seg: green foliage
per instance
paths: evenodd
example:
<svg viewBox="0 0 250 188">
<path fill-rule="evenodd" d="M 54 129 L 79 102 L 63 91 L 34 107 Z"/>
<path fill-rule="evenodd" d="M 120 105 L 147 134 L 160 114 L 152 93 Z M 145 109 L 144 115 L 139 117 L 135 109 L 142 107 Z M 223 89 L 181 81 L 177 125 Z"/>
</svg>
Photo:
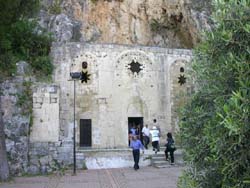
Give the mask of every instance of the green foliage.
<svg viewBox="0 0 250 188">
<path fill-rule="evenodd" d="M 215 26 L 212 32 L 206 34 L 206 39 L 195 51 L 195 56 L 193 69 L 195 73 L 197 90 L 182 112 L 180 128 L 182 144 L 186 151 L 185 159 L 191 164 L 193 171 L 188 172 L 183 178 L 189 184 L 195 181 L 197 187 L 208 188 L 245 188 L 250 187 L 250 144 L 249 140 L 250 134 L 250 59 L 250 31 L 249 27 L 250 19 L 250 2 L 246 0 L 232 1 L 234 0 L 214 0 L 214 17 Z M 182 183 L 179 187 L 185 187 Z"/>
<path fill-rule="evenodd" d="M 17 62 L 17 58 L 15 57 L 11 51 L 9 51 L 5 53 L 0 53 L 0 81 L 0 83 L 3 78 L 3 77 L 11 75 L 15 73 L 16 71 L 16 67 L 15 62 Z"/>
<path fill-rule="evenodd" d="M 91 2 L 95 4 L 96 2 L 97 4 L 98 0 L 91 0 Z"/>
<path fill-rule="evenodd" d="M 39 0 L 33 0 L 29 1 L 21 0 L 13 0 L 15 1 L 7 0 L 0 0 L 0 6 L 1 10 L 0 15 L 0 52 L 1 50 L 0 59 L 0 70 L 1 74 L 0 79 L 4 79 L 4 77 L 9 76 L 15 73 L 16 69 L 16 62 L 20 60 L 24 60 L 30 63 L 36 73 L 39 73 L 39 75 L 50 75 L 52 72 L 52 66 L 49 59 L 49 55 L 52 38 L 47 32 L 38 25 L 36 20 L 31 20 L 30 16 L 36 15 L 35 14 L 39 8 Z"/>
<path fill-rule="evenodd" d="M 193 48 L 193 44 L 191 40 L 190 42 L 190 34 L 187 30 L 185 26 L 185 24 L 183 24 L 183 14 L 180 12 L 181 13 L 168 15 L 166 14 L 162 15 L 159 19 L 152 19 L 150 22 L 150 28 L 153 33 L 159 34 L 163 36 L 163 38 L 164 38 L 168 37 L 169 33 L 169 32 L 174 33 L 174 37 L 175 35 L 181 42 L 184 48 Z"/>
<path fill-rule="evenodd" d="M 14 23 L 23 18 L 31 17 L 35 16 L 39 9 L 40 4 L 39 1 L 40 0 L 0 0 L 0 25 L 1 27 L 5 26 L 7 27 L 13 23 Z"/>
<path fill-rule="evenodd" d="M 22 114 L 24 115 L 31 114 L 32 112 L 32 91 L 31 87 L 32 83 L 28 81 L 27 81 L 23 83 L 23 91 L 19 94 L 17 96 L 17 101 L 16 105 L 20 107 L 22 110 Z"/>
<path fill-rule="evenodd" d="M 54 14 L 60 14 L 62 11 L 62 9 L 60 5 L 61 4 L 61 0 L 54 0 L 52 4 L 49 8 L 49 13 Z"/>
<path fill-rule="evenodd" d="M 184 171 L 183 175 L 180 177 L 178 183 L 177 182 L 178 187 L 193 188 L 198 188 L 197 185 L 197 183 L 192 179 L 191 174 L 192 173 L 186 173 L 188 172 Z"/>
<path fill-rule="evenodd" d="M 165 15 L 160 18 L 162 19 L 152 19 L 150 25 L 151 31 L 155 32 L 156 33 L 162 32 L 166 32 L 167 30 L 176 29 L 178 24 L 178 22 L 177 22 L 172 18 L 167 15 Z"/>
</svg>

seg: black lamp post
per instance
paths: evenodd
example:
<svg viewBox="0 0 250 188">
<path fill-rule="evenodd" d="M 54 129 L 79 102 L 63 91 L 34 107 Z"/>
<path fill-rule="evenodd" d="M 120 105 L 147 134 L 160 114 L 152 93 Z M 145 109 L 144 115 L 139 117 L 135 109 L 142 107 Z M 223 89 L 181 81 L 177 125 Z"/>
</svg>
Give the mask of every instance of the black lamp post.
<svg viewBox="0 0 250 188">
<path fill-rule="evenodd" d="M 76 141 L 75 134 L 76 136 L 75 129 L 75 82 L 76 80 L 80 80 L 81 78 L 81 74 L 82 76 L 81 72 L 71 72 L 70 75 L 72 79 L 74 82 L 74 97 L 73 101 L 74 99 L 73 105 L 74 117 L 73 132 L 73 173 L 75 176 L 76 172 Z"/>
</svg>

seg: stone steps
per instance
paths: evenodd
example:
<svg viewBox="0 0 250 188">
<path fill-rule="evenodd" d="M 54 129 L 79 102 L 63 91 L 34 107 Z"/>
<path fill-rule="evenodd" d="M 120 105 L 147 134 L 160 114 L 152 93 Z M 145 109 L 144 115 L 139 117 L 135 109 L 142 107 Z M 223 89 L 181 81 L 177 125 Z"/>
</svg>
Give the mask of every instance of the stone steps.
<svg viewBox="0 0 250 188">
<path fill-rule="evenodd" d="M 102 163 L 106 165 L 105 167 L 109 168 L 108 163 L 112 161 L 112 163 L 117 164 L 117 167 L 120 167 L 120 165 L 127 166 L 131 166 L 133 160 L 132 159 L 131 149 L 127 148 L 118 148 L 116 149 L 78 149 L 76 152 L 76 160 L 77 166 L 78 168 L 82 168 L 84 163 L 98 163 L 96 164 Z M 173 165 L 170 164 L 170 161 L 166 161 L 164 152 L 165 148 L 161 147 L 159 152 L 155 153 L 151 148 L 147 150 L 145 150 L 145 154 L 141 154 L 141 162 L 140 160 L 141 165 L 149 165 L 153 166 L 157 168 L 166 168 L 176 166 L 184 166 L 183 156 L 182 151 L 181 149 L 177 149 L 174 153 L 175 160 L 175 164 Z M 113 164 L 110 166 L 113 167 Z M 72 159 L 73 161 L 73 157 L 72 155 Z M 91 166 L 90 169 L 92 168 Z"/>
<path fill-rule="evenodd" d="M 180 148 L 178 152 L 178 150 L 174 152 L 175 163 L 171 165 L 170 160 L 170 156 L 169 155 L 169 160 L 167 161 L 166 162 L 164 151 L 160 151 L 160 152 L 156 154 L 152 154 L 151 157 L 151 165 L 157 168 L 166 168 L 176 166 L 183 166 L 184 164 L 182 151 Z"/>
</svg>

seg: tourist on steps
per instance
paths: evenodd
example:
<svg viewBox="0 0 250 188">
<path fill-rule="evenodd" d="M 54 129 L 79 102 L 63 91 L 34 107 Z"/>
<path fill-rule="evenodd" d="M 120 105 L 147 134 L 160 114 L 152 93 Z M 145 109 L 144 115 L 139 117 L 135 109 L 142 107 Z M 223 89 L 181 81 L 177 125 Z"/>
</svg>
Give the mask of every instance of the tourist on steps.
<svg viewBox="0 0 250 188">
<path fill-rule="evenodd" d="M 149 137 L 150 135 L 150 131 L 147 124 L 143 127 L 142 131 L 143 139 L 143 143 L 145 148 L 148 149 L 149 139 L 150 141 Z"/>
<path fill-rule="evenodd" d="M 169 133 L 171 132 L 167 133 L 167 138 L 166 142 L 167 141 L 165 145 L 166 146 L 165 153 L 166 160 L 168 161 L 168 151 L 170 154 L 171 163 L 173 166 L 174 162 L 174 152 L 176 149 L 174 142 L 174 140 L 171 133 Z"/>
<path fill-rule="evenodd" d="M 156 126 L 153 126 L 152 130 L 150 130 L 151 140 L 152 140 L 153 152 L 154 150 L 156 155 L 159 150 L 159 131 Z"/>
</svg>

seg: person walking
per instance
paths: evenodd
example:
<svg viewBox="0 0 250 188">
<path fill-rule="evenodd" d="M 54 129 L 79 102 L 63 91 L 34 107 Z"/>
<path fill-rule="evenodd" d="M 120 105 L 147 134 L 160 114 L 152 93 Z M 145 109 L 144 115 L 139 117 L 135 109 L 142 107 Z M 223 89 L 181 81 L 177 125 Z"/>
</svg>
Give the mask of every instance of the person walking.
<svg viewBox="0 0 250 188">
<path fill-rule="evenodd" d="M 161 133 L 161 129 L 156 119 L 154 119 L 153 122 L 153 126 L 155 126 L 159 132 L 159 135 L 158 146 L 157 150 L 160 151 L 160 143 Z"/>
<path fill-rule="evenodd" d="M 132 127 L 130 123 L 129 135 L 129 147 L 133 136 L 136 135 L 136 128 L 134 123 L 133 122 Z"/>
<path fill-rule="evenodd" d="M 153 126 L 152 130 L 150 130 L 151 137 L 153 149 L 153 152 L 154 150 L 156 155 L 159 150 L 159 131 L 156 126 Z"/>
<path fill-rule="evenodd" d="M 132 127 L 130 129 L 130 133 L 132 136 L 137 134 L 137 130 L 135 124 L 133 123 Z"/>
<path fill-rule="evenodd" d="M 148 148 L 149 141 L 150 131 L 147 124 L 143 127 L 142 132 L 143 138 L 143 142 L 145 149 L 149 149 Z"/>
<path fill-rule="evenodd" d="M 153 122 L 153 126 L 154 126 L 158 129 L 159 133 L 159 137 L 161 137 L 161 129 L 156 119 L 154 119 Z"/>
<path fill-rule="evenodd" d="M 166 160 L 168 161 L 168 153 L 170 153 L 171 165 L 175 164 L 174 163 L 174 152 L 176 149 L 174 142 L 174 140 L 171 133 L 169 131 L 167 134 L 167 141 L 166 139 L 167 143 L 164 145 L 166 146 L 165 153 Z"/>
<path fill-rule="evenodd" d="M 140 150 L 141 148 L 144 154 L 144 147 L 143 145 L 136 135 L 135 135 L 131 137 L 133 138 L 132 139 L 130 144 L 130 148 L 132 148 L 132 152 L 134 161 L 134 169 L 137 170 L 139 169 L 139 164 L 140 154 Z"/>
</svg>

